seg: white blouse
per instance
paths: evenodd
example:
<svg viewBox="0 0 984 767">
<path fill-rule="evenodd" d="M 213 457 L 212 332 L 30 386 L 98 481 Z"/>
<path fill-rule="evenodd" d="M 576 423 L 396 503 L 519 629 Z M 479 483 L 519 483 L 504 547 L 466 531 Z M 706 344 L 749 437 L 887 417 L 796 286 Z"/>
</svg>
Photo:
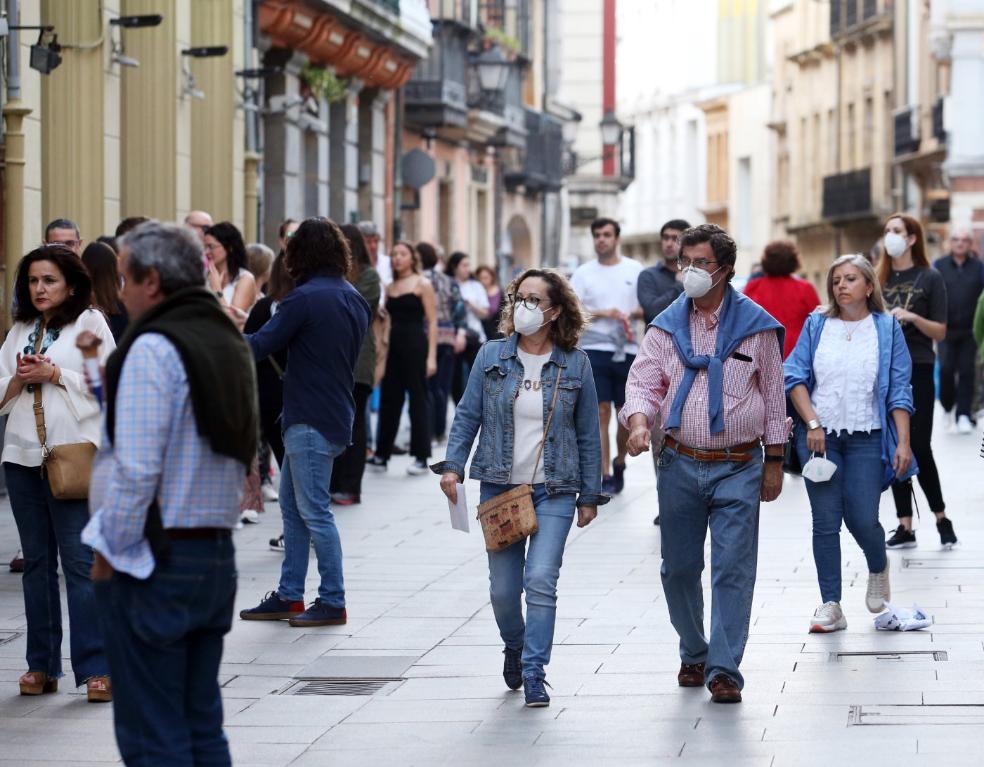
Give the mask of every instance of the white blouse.
<svg viewBox="0 0 984 767">
<path fill-rule="evenodd" d="M 869 316 L 859 322 L 846 322 L 832 317 L 826 320 L 815 355 L 813 365 L 816 382 L 812 395 L 812 402 L 818 418 L 826 431 L 833 433 L 845 430 L 849 433 L 856 431 L 868 432 L 881 428 L 877 395 L 877 379 L 879 360 L 878 339 L 873 317 Z"/>
<path fill-rule="evenodd" d="M 103 340 L 98 352 L 99 366 L 104 366 L 108 357 L 115 349 L 114 339 L 103 314 L 97 310 L 87 309 L 71 324 L 61 328 L 58 337 L 43 353 L 62 370 L 59 384 L 45 383 L 41 385 L 48 446 L 88 441 L 98 447 L 100 443 L 100 407 L 89 391 L 84 378 L 82 354 L 75 344 L 78 333 L 87 329 Z M 41 466 L 41 450 L 33 411 L 34 395 L 25 386 L 19 394 L 0 409 L 0 415 L 8 415 L 1 460 L 29 467 Z M 36 324 L 32 321 L 13 324 L 0 350 L 0 398 L 5 392 L 16 372 L 16 355 L 24 352 Z"/>
</svg>

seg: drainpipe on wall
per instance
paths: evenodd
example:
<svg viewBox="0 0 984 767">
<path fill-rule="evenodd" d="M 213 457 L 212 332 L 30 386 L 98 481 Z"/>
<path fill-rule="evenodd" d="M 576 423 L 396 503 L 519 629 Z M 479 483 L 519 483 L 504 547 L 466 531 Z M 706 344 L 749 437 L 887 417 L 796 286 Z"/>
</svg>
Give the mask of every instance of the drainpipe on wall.
<svg viewBox="0 0 984 767">
<path fill-rule="evenodd" d="M 402 238 L 402 223 L 401 219 L 402 209 L 402 135 L 404 100 L 402 87 L 394 93 L 394 112 L 393 183 L 393 203 L 392 238 L 390 246 Z"/>
</svg>

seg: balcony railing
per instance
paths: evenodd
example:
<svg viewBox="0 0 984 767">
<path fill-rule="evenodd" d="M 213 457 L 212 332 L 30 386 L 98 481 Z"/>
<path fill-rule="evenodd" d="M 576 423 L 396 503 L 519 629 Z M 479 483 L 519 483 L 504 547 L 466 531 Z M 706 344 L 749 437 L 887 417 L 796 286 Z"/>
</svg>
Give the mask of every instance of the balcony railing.
<svg viewBox="0 0 984 767">
<path fill-rule="evenodd" d="M 906 155 L 918 151 L 920 144 L 919 134 L 914 132 L 917 128 L 914 124 L 914 120 L 918 119 L 918 111 L 910 107 L 896 113 L 894 119 L 894 148 L 895 156 Z"/>
<path fill-rule="evenodd" d="M 373 0 L 374 4 L 381 6 L 398 16 L 400 12 L 400 0 Z"/>
<path fill-rule="evenodd" d="M 469 106 L 489 112 L 503 118 L 505 124 L 493 144 L 520 148 L 524 147 L 526 139 L 525 110 L 522 96 L 524 65 L 517 61 L 510 66 L 505 88 L 501 91 L 485 91 L 480 89 L 476 77 L 469 78 L 468 102 Z"/>
<path fill-rule="evenodd" d="M 474 29 L 478 27 L 478 7 L 477 0 L 439 0 L 436 11 L 432 15 L 433 21 L 455 22 Z"/>
<path fill-rule="evenodd" d="M 404 88 L 404 99 L 406 118 L 409 123 L 424 127 L 454 126 L 463 127 L 467 124 L 468 40 L 470 34 L 467 28 L 455 22 L 434 21 L 434 40 L 428 58 L 418 64 L 411 79 Z"/>
<path fill-rule="evenodd" d="M 528 108 L 525 112 L 525 126 L 527 133 L 526 144 L 521 167 L 507 171 L 504 178 L 507 187 L 514 188 L 523 185 L 528 192 L 555 191 L 562 187 L 564 176 L 563 159 L 564 147 L 562 123 L 554 117 Z"/>
<path fill-rule="evenodd" d="M 868 216 L 872 214 L 871 173 L 870 167 L 861 170 L 823 177 L 822 217 L 831 220 L 845 220 Z"/>
<path fill-rule="evenodd" d="M 932 113 L 932 119 L 933 135 L 941 144 L 947 140 L 947 134 L 944 128 L 944 98 L 940 97 L 933 106 Z"/>
<path fill-rule="evenodd" d="M 832 38 L 850 32 L 860 25 L 867 26 L 863 23 L 876 19 L 882 13 L 888 10 L 880 0 L 830 0 L 829 32 Z"/>
</svg>

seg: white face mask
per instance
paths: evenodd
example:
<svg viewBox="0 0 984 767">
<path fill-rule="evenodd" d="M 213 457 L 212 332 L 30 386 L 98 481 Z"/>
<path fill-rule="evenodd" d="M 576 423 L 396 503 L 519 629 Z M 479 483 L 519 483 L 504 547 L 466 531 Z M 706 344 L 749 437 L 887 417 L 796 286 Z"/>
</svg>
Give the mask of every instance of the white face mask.
<svg viewBox="0 0 984 767">
<path fill-rule="evenodd" d="M 898 233 L 890 232 L 884 235 L 884 249 L 891 258 L 899 258 L 905 253 L 908 247 L 907 239 Z"/>
<path fill-rule="evenodd" d="M 683 286 L 686 295 L 691 298 L 700 298 L 707 294 L 714 287 L 713 275 L 720 271 L 721 267 L 710 273 L 696 267 L 690 266 L 684 269 Z"/>
<path fill-rule="evenodd" d="M 818 456 L 814 454 L 811 458 L 802 468 L 802 476 L 805 478 L 817 483 L 829 481 L 837 470 L 837 465 L 822 456 Z"/>
<path fill-rule="evenodd" d="M 530 309 L 523 303 L 517 302 L 513 314 L 513 322 L 515 331 L 521 335 L 531 335 L 537 332 L 547 321 L 544 316 L 544 312 L 541 308 Z"/>
</svg>

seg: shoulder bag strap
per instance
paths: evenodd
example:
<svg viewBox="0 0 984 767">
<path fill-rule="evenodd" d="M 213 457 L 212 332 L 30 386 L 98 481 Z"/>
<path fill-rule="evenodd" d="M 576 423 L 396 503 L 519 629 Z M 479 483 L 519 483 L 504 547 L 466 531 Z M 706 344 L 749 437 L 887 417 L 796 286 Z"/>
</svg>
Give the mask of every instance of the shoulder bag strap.
<svg viewBox="0 0 984 767">
<path fill-rule="evenodd" d="M 37 432 L 42 453 L 42 462 L 46 462 L 49 451 L 46 442 L 46 430 L 43 405 L 42 400 L 42 383 L 33 384 L 34 388 L 33 397 L 33 407 Z M 34 350 L 35 354 L 40 353 L 46 328 L 43 323 L 39 330 Z"/>
<path fill-rule="evenodd" d="M 531 479 L 531 484 L 533 484 L 544 449 L 550 425 L 551 424 L 559 392 L 559 384 L 563 367 L 558 364 L 558 371 L 555 383 L 554 390 L 543 435 L 537 455 Z"/>
</svg>

